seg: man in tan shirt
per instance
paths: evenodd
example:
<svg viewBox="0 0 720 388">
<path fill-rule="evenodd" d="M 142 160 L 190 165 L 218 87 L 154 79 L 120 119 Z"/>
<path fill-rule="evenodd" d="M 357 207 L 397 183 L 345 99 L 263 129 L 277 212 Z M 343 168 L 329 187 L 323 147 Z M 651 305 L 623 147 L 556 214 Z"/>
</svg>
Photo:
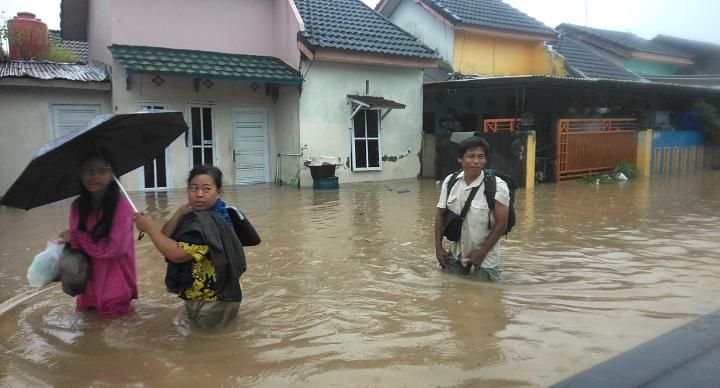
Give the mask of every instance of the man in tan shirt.
<svg viewBox="0 0 720 388">
<path fill-rule="evenodd" d="M 436 257 L 441 267 L 452 273 L 467 274 L 471 273 L 483 280 L 497 281 L 502 279 L 501 263 L 499 253 L 499 240 L 505 231 L 508 219 L 509 205 L 509 188 L 502 179 L 495 177 L 496 187 L 494 211 L 490 211 L 484 191 L 484 172 L 489 146 L 485 140 L 479 137 L 470 137 L 459 144 L 457 157 L 462 169 L 448 194 L 448 184 L 453 174 L 444 179 L 435 217 L 435 241 Z M 461 236 L 459 242 L 449 241 L 449 251 L 443 247 L 443 220 L 447 210 L 460 215 L 470 193 L 475 186 L 479 188 L 472 201 L 461 228 Z"/>
</svg>

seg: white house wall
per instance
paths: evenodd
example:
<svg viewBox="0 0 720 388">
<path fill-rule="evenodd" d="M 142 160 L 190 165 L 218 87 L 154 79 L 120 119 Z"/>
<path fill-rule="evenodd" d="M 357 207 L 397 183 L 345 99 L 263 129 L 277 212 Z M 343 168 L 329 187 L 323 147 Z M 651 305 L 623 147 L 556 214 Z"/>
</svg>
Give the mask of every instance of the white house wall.
<svg viewBox="0 0 720 388">
<path fill-rule="evenodd" d="M 36 87 L 30 87 L 2 86 L 0 90 L 0 133 L 2 137 L 0 144 L 0 151 L 2 167 L 0 171 L 0 193 L 4 194 L 10 186 L 28 164 L 35 153 L 40 147 L 53 138 L 51 106 L 57 104 L 68 104 L 99 105 L 102 113 L 110 113 L 110 91 L 101 91 Z"/>
<path fill-rule="evenodd" d="M 278 141 L 282 150 L 294 148 L 288 145 L 288 139 L 297 138 L 297 114 L 298 86 L 280 88 L 278 101 L 274 103 L 271 97 L 267 95 L 264 83 L 257 83 L 261 86 L 255 92 L 250 86 L 250 82 L 231 80 L 211 80 L 215 84 L 209 89 L 201 81 L 195 93 L 193 78 L 159 75 L 164 81 L 160 87 L 151 82 L 155 75 L 145 75 L 135 74 L 130 76 L 130 89 L 126 89 L 124 69 L 119 63 L 115 62 L 113 76 L 113 95 L 112 99 L 116 112 L 124 113 L 137 111 L 138 103 L 163 103 L 167 109 L 183 112 L 186 122 L 190 123 L 189 103 L 214 105 L 214 136 L 217 165 L 224 173 L 223 185 L 232 185 L 235 181 L 233 159 L 233 136 L 231 124 L 232 109 L 238 107 L 266 108 L 268 119 L 268 166 L 271 182 L 274 178 L 274 156 L 278 151 Z M 190 167 L 189 149 L 185 145 L 185 138 L 179 137 L 169 148 L 169 188 L 184 188 Z M 123 180 L 128 190 L 142 190 L 138 171 L 127 174 Z"/>
<path fill-rule="evenodd" d="M 389 18 L 394 23 L 407 32 L 418 38 L 423 43 L 437 52 L 445 62 L 452 63 L 453 58 L 454 38 L 454 29 L 435 17 L 411 0 L 401 0 L 400 4 L 395 8 Z"/>
<path fill-rule="evenodd" d="M 422 107 L 422 70 L 382 66 L 348 64 L 316 61 L 308 68 L 308 63 L 304 63 L 305 82 L 300 99 L 300 143 L 303 150 L 303 160 L 307 161 L 313 156 L 337 156 L 341 163 L 336 173 L 341 183 L 409 178 L 417 176 L 420 170 L 419 154 L 421 141 Z M 351 171 L 351 133 L 349 129 L 350 108 L 346 100 L 346 95 L 365 94 L 366 79 L 369 83 L 369 95 L 383 97 L 406 105 L 405 109 L 393 110 L 382 122 L 381 143 L 382 171 Z M 301 186 L 310 186 L 313 182 L 308 168 L 302 168 L 301 173 Z"/>
<path fill-rule="evenodd" d="M 275 174 L 275 169 L 279 167 L 280 173 L 280 181 L 285 184 L 297 185 L 299 181 L 299 175 L 301 167 L 301 158 L 297 156 L 287 155 L 283 155 L 278 158 L 278 153 L 287 154 L 299 154 L 301 151 L 299 131 L 299 100 L 300 86 L 288 86 L 280 89 L 280 98 L 277 102 L 276 109 L 277 112 L 286 112 L 275 115 L 274 122 L 278 135 L 274 137 L 275 152 L 271 153 L 272 169 L 272 174 Z"/>
</svg>

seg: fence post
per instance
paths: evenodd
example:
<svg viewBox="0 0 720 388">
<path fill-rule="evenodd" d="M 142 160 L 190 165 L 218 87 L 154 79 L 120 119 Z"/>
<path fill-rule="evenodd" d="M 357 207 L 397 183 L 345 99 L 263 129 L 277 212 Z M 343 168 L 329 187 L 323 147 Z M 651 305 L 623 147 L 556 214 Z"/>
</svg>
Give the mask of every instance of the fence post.
<svg viewBox="0 0 720 388">
<path fill-rule="evenodd" d="M 637 169 L 639 176 L 650 176 L 651 172 L 652 146 L 652 129 L 645 129 L 647 130 L 638 131 L 637 150 Z"/>
<path fill-rule="evenodd" d="M 536 161 L 536 131 L 529 131 L 527 140 L 526 155 L 525 154 L 526 162 L 526 171 L 525 186 L 527 189 L 534 188 L 535 179 Z"/>
</svg>

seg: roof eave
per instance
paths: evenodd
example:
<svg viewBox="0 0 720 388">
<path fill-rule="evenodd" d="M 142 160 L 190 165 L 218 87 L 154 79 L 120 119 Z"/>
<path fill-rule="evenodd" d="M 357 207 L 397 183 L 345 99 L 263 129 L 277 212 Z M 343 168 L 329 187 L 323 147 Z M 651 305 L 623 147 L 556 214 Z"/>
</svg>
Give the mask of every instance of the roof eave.
<svg viewBox="0 0 720 388">
<path fill-rule="evenodd" d="M 422 69 L 427 68 L 436 68 L 438 65 L 438 59 L 409 56 L 392 55 L 380 53 L 365 52 L 328 48 L 314 48 L 314 60 L 349 63 L 383 65 Z"/>
<path fill-rule="evenodd" d="M 128 74 L 159 74 L 184 77 L 199 78 L 205 79 L 228 80 L 250 81 L 273 83 L 281 84 L 298 85 L 302 84 L 302 79 L 284 79 L 269 77 L 257 77 L 229 76 L 210 73 L 196 72 L 168 71 L 149 70 L 133 68 L 126 68 Z"/>
<path fill-rule="evenodd" d="M 647 60 L 655 62 L 659 62 L 671 64 L 686 65 L 690 65 L 695 64 L 693 60 L 686 57 L 673 56 L 669 55 L 664 55 L 642 51 L 634 51 L 630 53 L 630 57 L 633 59 Z"/>
<path fill-rule="evenodd" d="M 545 34 L 499 29 L 467 23 L 463 23 L 456 26 L 457 30 L 466 31 L 483 35 L 509 39 L 522 40 L 540 41 L 557 42 L 557 34 L 551 33 Z"/>
<path fill-rule="evenodd" d="M 52 88 L 75 89 L 90 90 L 111 91 L 111 84 L 109 80 L 101 81 L 86 81 L 59 79 L 42 79 L 30 77 L 4 77 L 0 79 L 0 86 L 40 87 L 45 88 Z"/>
</svg>

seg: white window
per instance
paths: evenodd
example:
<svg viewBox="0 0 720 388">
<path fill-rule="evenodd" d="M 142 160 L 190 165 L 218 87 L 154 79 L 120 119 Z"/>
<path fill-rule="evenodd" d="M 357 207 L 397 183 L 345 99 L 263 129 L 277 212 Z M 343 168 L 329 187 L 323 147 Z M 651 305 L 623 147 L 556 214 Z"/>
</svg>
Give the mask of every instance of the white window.
<svg viewBox="0 0 720 388">
<path fill-rule="evenodd" d="M 83 128 L 96 116 L 100 114 L 100 105 L 90 104 L 86 105 L 76 104 L 51 104 L 52 120 L 52 134 L 54 138 L 62 136 L 76 129 Z"/>
<path fill-rule="evenodd" d="M 380 111 L 373 109 L 360 109 L 354 116 L 352 121 L 353 125 L 352 132 L 353 136 L 352 141 L 353 169 L 357 171 L 370 170 L 381 170 L 381 140 L 380 135 L 381 131 L 380 122 Z"/>
</svg>

